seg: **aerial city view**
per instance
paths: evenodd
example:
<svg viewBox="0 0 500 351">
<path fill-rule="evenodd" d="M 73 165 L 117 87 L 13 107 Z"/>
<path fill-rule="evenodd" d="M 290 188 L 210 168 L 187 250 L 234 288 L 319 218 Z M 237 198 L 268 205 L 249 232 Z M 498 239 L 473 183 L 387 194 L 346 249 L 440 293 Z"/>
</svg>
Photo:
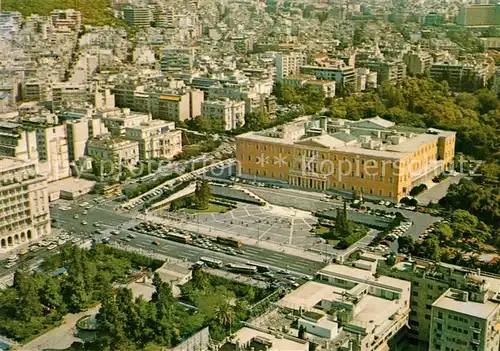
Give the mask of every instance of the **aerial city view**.
<svg viewBox="0 0 500 351">
<path fill-rule="evenodd" d="M 0 350 L 132 351 L 500 351 L 500 0 L 0 0 Z"/>
</svg>

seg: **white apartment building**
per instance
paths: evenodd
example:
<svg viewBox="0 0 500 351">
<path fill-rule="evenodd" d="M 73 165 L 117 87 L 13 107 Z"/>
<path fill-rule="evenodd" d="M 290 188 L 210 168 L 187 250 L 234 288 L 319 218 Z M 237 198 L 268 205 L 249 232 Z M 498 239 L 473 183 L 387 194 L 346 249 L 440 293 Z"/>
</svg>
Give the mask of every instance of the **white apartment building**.
<svg viewBox="0 0 500 351">
<path fill-rule="evenodd" d="M 151 120 L 151 121 L 140 123 L 142 124 L 132 127 L 128 127 L 125 134 L 127 139 L 137 141 L 139 148 L 139 158 L 142 160 L 157 159 L 170 159 L 182 152 L 182 132 L 179 130 L 175 130 L 175 123 L 158 120 Z"/>
<path fill-rule="evenodd" d="M 202 102 L 201 109 L 202 116 L 221 118 L 224 122 L 225 130 L 230 130 L 239 128 L 245 124 L 245 101 L 238 101 L 227 99 L 220 99 L 222 100 L 208 101 Z"/>
<path fill-rule="evenodd" d="M 139 162 L 139 143 L 136 141 L 128 140 L 120 138 L 103 137 L 101 138 L 96 138 L 88 140 L 87 151 L 89 157 L 97 157 L 103 160 L 111 161 L 116 166 L 120 165 L 125 167 L 134 166 Z"/>
<path fill-rule="evenodd" d="M 201 115 L 201 104 L 204 100 L 204 93 L 199 90 L 161 88 L 163 87 L 151 88 L 147 88 L 144 86 L 136 86 L 134 81 L 116 85 L 112 90 L 115 95 L 116 105 L 120 107 L 129 108 L 135 111 L 150 113 L 155 118 L 173 121 L 184 121 L 195 117 Z"/>
<path fill-rule="evenodd" d="M 4 253 L 14 249 L 22 244 L 33 241 L 50 234 L 51 230 L 49 208 L 48 194 L 46 178 L 38 173 L 35 161 L 25 161 L 15 158 L 0 156 L 0 253 Z"/>
<path fill-rule="evenodd" d="M 450 288 L 432 304 L 432 308 L 429 347 L 430 351 L 440 350 L 447 351 L 495 351 L 499 349 L 500 341 L 500 297 L 497 292 L 492 296 L 488 296 L 487 289 L 480 289 L 476 293 Z M 482 285 L 488 285 L 488 281 L 484 280 Z"/>
<path fill-rule="evenodd" d="M 69 162 L 69 152 L 66 131 L 66 127 L 63 125 L 58 125 L 56 126 L 49 126 L 42 128 L 38 128 L 36 131 L 39 167 L 40 172 L 47 177 L 48 182 L 57 181 L 71 176 L 71 172 Z"/>
<path fill-rule="evenodd" d="M 49 182 L 55 181 L 69 177 L 71 173 L 69 165 L 68 146 L 65 127 L 64 125 L 55 126 L 39 124 L 29 125 L 25 125 L 18 123 L 0 122 L 0 156 L 7 156 L 26 160 L 37 161 L 40 173 L 45 176 Z"/>
<path fill-rule="evenodd" d="M 69 160 L 70 162 L 78 160 L 86 155 L 87 143 L 89 139 L 110 133 L 103 123 L 100 118 L 84 118 L 65 121 L 68 145 Z"/>
<path fill-rule="evenodd" d="M 298 52 L 292 52 L 287 54 L 280 53 L 276 55 L 275 61 L 276 69 L 276 76 L 278 83 L 285 77 L 298 74 L 300 70 L 300 66 L 307 65 L 307 57 L 304 53 Z"/>
<path fill-rule="evenodd" d="M 146 123 L 152 120 L 152 118 L 149 114 L 145 113 L 137 112 L 132 112 L 129 108 L 125 108 L 121 109 L 116 108 L 105 111 L 98 112 L 96 116 L 100 117 L 106 127 L 112 135 L 112 136 L 117 137 L 125 135 L 126 129 L 138 126 L 142 124 L 142 123 Z"/>
</svg>

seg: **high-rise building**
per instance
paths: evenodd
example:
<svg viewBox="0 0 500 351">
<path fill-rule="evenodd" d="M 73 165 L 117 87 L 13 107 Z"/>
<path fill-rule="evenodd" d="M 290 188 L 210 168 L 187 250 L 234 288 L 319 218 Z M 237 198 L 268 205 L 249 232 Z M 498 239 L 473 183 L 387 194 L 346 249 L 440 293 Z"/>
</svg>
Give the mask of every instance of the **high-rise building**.
<svg viewBox="0 0 500 351">
<path fill-rule="evenodd" d="M 495 73 L 494 67 L 494 62 L 489 60 L 484 60 L 480 62 L 473 61 L 471 62 L 437 62 L 432 64 L 430 68 L 430 74 L 431 78 L 437 81 L 447 81 L 451 90 L 456 91 L 474 91 L 478 89 L 486 87 L 488 81 Z"/>
<path fill-rule="evenodd" d="M 300 67 L 307 64 L 307 57 L 304 53 L 300 52 L 285 53 L 287 54 L 281 53 L 277 54 L 275 59 L 276 69 L 276 75 L 278 83 L 285 77 L 299 73 Z"/>
<path fill-rule="evenodd" d="M 49 235 L 51 231 L 48 196 L 47 182 L 45 177 L 38 172 L 36 161 L 25 161 L 15 158 L 0 156 L 0 254 L 14 249 L 22 244 L 30 242 Z"/>
<path fill-rule="evenodd" d="M 144 7 L 140 7 L 132 5 L 128 5 L 123 8 L 123 19 L 131 26 L 142 28 L 150 27 L 153 17 L 151 12 L 149 8 Z"/>
</svg>

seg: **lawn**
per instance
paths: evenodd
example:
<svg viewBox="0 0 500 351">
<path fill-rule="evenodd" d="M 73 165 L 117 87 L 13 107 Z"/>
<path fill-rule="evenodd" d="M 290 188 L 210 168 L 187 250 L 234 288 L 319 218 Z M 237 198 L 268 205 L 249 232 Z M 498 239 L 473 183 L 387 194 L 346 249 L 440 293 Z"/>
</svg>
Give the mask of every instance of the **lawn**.
<svg viewBox="0 0 500 351">
<path fill-rule="evenodd" d="M 206 209 L 186 208 L 182 209 L 181 211 L 185 213 L 191 214 L 202 213 L 224 213 L 229 211 L 230 209 L 229 207 L 217 204 L 215 204 L 209 203 L 209 205 Z"/>
</svg>

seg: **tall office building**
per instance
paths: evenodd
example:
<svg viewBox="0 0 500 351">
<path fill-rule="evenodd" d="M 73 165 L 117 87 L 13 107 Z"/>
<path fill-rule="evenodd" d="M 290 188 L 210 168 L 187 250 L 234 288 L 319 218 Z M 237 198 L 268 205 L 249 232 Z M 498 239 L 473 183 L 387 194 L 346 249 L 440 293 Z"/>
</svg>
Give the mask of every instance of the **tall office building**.
<svg viewBox="0 0 500 351">
<path fill-rule="evenodd" d="M 35 161 L 24 161 L 16 158 L 0 156 L 0 253 L 6 252 L 14 249 L 20 245 L 37 239 L 50 234 L 51 230 L 50 221 L 47 184 L 46 178 L 39 174 Z"/>
</svg>

